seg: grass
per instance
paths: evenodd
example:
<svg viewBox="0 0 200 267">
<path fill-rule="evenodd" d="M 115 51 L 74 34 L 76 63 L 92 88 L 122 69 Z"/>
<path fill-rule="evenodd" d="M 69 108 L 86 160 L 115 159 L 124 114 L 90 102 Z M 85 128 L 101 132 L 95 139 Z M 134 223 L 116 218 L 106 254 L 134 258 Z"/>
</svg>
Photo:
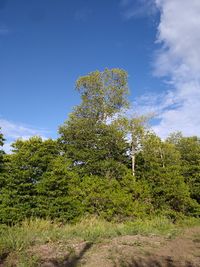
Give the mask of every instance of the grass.
<svg viewBox="0 0 200 267">
<path fill-rule="evenodd" d="M 157 217 L 150 219 L 142 220 L 138 219 L 132 222 L 116 223 L 107 222 L 98 218 L 93 217 L 91 218 L 87 218 L 76 224 L 72 225 L 69 224 L 63 225 L 43 219 L 34 219 L 26 220 L 19 225 L 11 226 L 0 225 L 0 261 L 10 255 L 15 255 L 18 259 L 18 267 L 35 266 L 38 259 L 33 257 L 29 258 L 30 262 L 28 265 L 23 264 L 23 258 L 27 259 L 26 255 L 26 251 L 30 248 L 36 245 L 41 245 L 49 243 L 69 244 L 71 239 L 72 240 L 76 239 L 91 242 L 99 242 L 103 239 L 110 238 L 122 235 L 134 235 L 138 234 L 145 235 L 164 235 L 170 238 L 174 236 L 184 227 L 192 226 L 197 224 L 197 220 L 192 219 L 179 222 L 177 225 L 173 224 L 170 220 L 164 217 Z"/>
</svg>

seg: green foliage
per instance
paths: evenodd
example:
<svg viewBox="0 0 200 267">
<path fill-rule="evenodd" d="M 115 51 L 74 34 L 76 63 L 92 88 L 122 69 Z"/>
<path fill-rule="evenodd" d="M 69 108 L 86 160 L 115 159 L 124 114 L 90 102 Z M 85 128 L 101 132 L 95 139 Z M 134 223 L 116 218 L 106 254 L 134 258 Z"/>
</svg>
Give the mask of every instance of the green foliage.
<svg viewBox="0 0 200 267">
<path fill-rule="evenodd" d="M 76 220 L 82 215 L 83 211 L 81 200 L 79 196 L 79 192 L 75 190 L 79 183 L 79 179 L 76 173 L 71 170 L 69 162 L 63 157 L 59 156 L 50 164 L 49 169 L 43 176 L 40 182 L 36 185 L 36 189 L 38 194 L 37 201 L 37 208 L 36 215 L 40 217 L 46 217 L 63 221 L 71 221 Z"/>
<path fill-rule="evenodd" d="M 3 168 L 3 158 L 4 152 L 1 148 L 4 144 L 5 139 L 4 138 L 2 133 L 1 132 L 1 127 L 0 130 L 0 176 Z"/>
<path fill-rule="evenodd" d="M 118 172 L 123 172 L 123 164 L 126 164 L 128 160 L 127 151 L 128 145 L 125 139 L 123 132 L 118 130 L 113 124 L 106 124 L 101 122 L 97 122 L 92 119 L 77 118 L 73 115 L 59 130 L 61 136 L 60 139 L 61 145 L 66 156 L 68 158 L 72 161 L 74 168 L 79 172 L 85 174 L 91 175 L 111 176 L 112 173 L 114 177 L 119 176 Z M 117 165 L 119 168 L 115 168 Z"/>
<path fill-rule="evenodd" d="M 77 90 L 81 93 L 82 102 L 75 110 L 76 115 L 84 118 L 88 118 L 101 121 L 105 121 L 108 117 L 112 117 L 112 116 L 123 108 L 128 106 L 128 102 L 126 98 L 128 91 L 127 78 L 127 74 L 124 70 L 120 69 L 106 69 L 102 72 L 98 71 L 92 72 L 85 76 L 81 77 L 77 80 L 76 85 Z"/>
<path fill-rule="evenodd" d="M 31 267 L 44 265 L 44 255 L 46 259 L 47 254 L 42 255 L 42 247 L 47 249 L 43 252 L 47 252 L 48 248 L 53 248 L 59 252 L 56 256 L 56 260 L 63 260 L 64 256 L 69 256 L 72 251 L 74 251 L 71 244 L 81 244 L 85 241 L 87 243 L 98 243 L 103 241 L 105 242 L 108 238 L 112 238 L 125 235 L 144 235 L 142 236 L 162 235 L 167 238 L 172 238 L 181 233 L 184 228 L 196 225 L 199 225 L 199 219 L 198 221 L 191 218 L 185 218 L 179 221 L 175 224 L 170 220 L 162 216 L 158 216 L 146 219 L 137 219 L 133 221 L 129 221 L 120 223 L 109 222 L 94 216 L 90 216 L 75 224 L 60 224 L 48 220 L 40 219 L 34 219 L 26 220 L 21 223 L 10 227 L 0 225 L 0 259 L 4 259 L 3 266 L 24 266 Z M 133 243 L 136 245 L 140 243 Z"/>
<path fill-rule="evenodd" d="M 36 187 L 41 179 L 43 174 L 47 171 L 49 164 L 59 153 L 58 146 L 56 141 L 50 140 L 42 141 L 42 139 L 38 137 L 34 137 L 26 141 L 18 140 L 13 145 L 13 154 L 6 155 L 5 162 L 5 168 L 4 172 L 1 176 L 0 184 L 2 185 L 1 189 L 0 200 L 0 222 L 12 223 L 21 220 L 34 214 L 34 211 L 36 207 L 37 199 L 37 194 Z"/>
<path fill-rule="evenodd" d="M 88 217 L 75 224 L 66 224 L 62 225 L 48 220 L 40 219 L 32 219 L 23 221 L 21 224 L 17 224 L 11 227 L 3 225 L 0 226 L 0 258 L 6 254 L 24 252 L 32 246 L 45 244 L 59 241 L 61 243 L 66 245 L 69 240 L 80 239 L 87 241 L 98 242 L 104 238 L 108 238 L 123 235 L 130 235 L 141 234 L 143 235 L 160 234 L 169 236 L 174 234 L 178 229 L 176 228 L 180 225 L 183 226 L 188 225 L 186 226 L 194 225 L 194 220 L 181 220 L 177 225 L 173 224 L 168 218 L 158 216 L 147 219 L 137 219 L 133 221 L 129 221 L 120 223 L 109 222 L 94 216 L 92 217 Z M 195 225 L 199 224 L 199 222 L 195 222 Z"/>
<path fill-rule="evenodd" d="M 4 142 L 5 141 L 2 133 L 0 131 L 0 146 L 3 146 Z M 1 127 L 0 129 L 1 131 Z"/>
<path fill-rule="evenodd" d="M 122 117 L 121 113 L 128 106 L 127 95 L 128 90 L 127 73 L 120 69 L 106 69 L 102 72 L 96 71 L 79 78 L 76 84 L 76 89 L 80 92 L 82 101 L 74 110 L 67 121 L 59 128 L 60 137 L 56 140 L 49 139 L 44 141 L 39 137 L 33 137 L 26 141 L 18 140 L 13 144 L 13 150 L 12 154 L 7 155 L 0 149 L 0 223 L 11 224 L 22 221 L 26 218 L 47 218 L 63 222 L 77 222 L 86 215 L 94 215 L 109 221 L 123 221 L 161 214 L 173 219 L 174 221 L 186 215 L 199 216 L 200 212 L 199 198 L 200 194 L 200 142 L 198 137 L 185 138 L 179 133 L 171 135 L 166 141 L 162 141 L 159 137 L 149 131 L 147 126 L 148 116 L 133 118 Z M 3 136 L 0 132 L 0 148 L 4 142 Z"/>
<path fill-rule="evenodd" d="M 98 176 L 85 176 L 79 186 L 81 191 L 82 202 L 84 207 L 85 213 L 94 214 L 101 217 L 105 218 L 108 220 L 115 220 L 120 221 L 129 218 L 133 218 L 145 215 L 150 207 L 146 205 L 142 202 L 149 196 L 144 194 L 143 198 L 138 200 L 136 196 L 138 192 L 137 184 L 132 176 L 123 179 L 123 183 L 121 183 L 115 179 L 111 179 L 101 178 Z"/>
<path fill-rule="evenodd" d="M 177 212 L 187 212 L 188 207 L 191 201 L 189 193 L 189 188 L 185 183 L 181 171 L 181 164 L 180 155 L 173 144 L 171 144 L 164 142 L 154 134 L 147 134 L 145 139 L 143 143 L 142 149 L 140 153 L 137 158 L 137 165 L 136 176 L 138 179 L 147 181 L 151 189 L 152 198 L 152 202 L 155 208 L 164 210 L 167 209 L 171 209 Z"/>
<path fill-rule="evenodd" d="M 174 133 L 176 134 L 172 134 L 168 139 L 168 142 L 174 143 L 181 156 L 181 165 L 182 173 L 184 177 L 185 181 L 188 185 L 190 189 L 191 197 L 196 200 L 200 203 L 200 140 L 199 138 L 195 136 L 191 137 L 184 137 L 179 133 Z"/>
</svg>

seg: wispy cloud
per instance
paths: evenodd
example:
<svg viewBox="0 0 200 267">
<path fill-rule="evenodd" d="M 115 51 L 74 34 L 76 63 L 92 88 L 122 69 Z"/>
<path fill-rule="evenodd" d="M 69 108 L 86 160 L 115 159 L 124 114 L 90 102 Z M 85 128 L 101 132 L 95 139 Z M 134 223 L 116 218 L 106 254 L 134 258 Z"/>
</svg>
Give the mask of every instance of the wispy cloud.
<svg viewBox="0 0 200 267">
<path fill-rule="evenodd" d="M 121 10 L 122 16 L 126 19 L 136 18 L 148 16 L 155 14 L 157 11 L 157 9 L 154 0 L 121 0 L 120 3 Z"/>
<path fill-rule="evenodd" d="M 159 122 L 153 129 L 162 137 L 166 137 L 170 132 L 180 130 L 186 135 L 200 135 L 200 49 L 200 0 L 194 0 L 190 1 L 186 0 L 156 0 L 156 6 L 160 9 L 161 15 L 157 35 L 157 42 L 160 43 L 161 47 L 157 54 L 155 62 L 155 69 L 154 74 L 158 76 L 167 78 L 171 87 L 169 91 L 159 96 L 151 95 L 145 96 L 137 100 L 137 105 L 140 110 L 146 111 L 152 109 L 156 111 Z"/>
<path fill-rule="evenodd" d="M 50 132 L 44 129 L 40 129 L 33 127 L 25 125 L 21 123 L 12 122 L 2 118 L 0 118 L 0 124 L 1 130 L 4 135 L 5 139 L 6 137 L 6 142 L 4 146 L 4 150 L 9 153 L 11 149 L 11 147 L 10 145 L 17 139 L 24 139 L 24 140 L 29 138 L 32 136 L 40 136 L 44 139 L 46 139 Z"/>
<path fill-rule="evenodd" d="M 156 0 L 156 3 L 161 12 L 161 17 L 158 29 L 158 37 L 157 41 L 162 44 L 162 48 L 159 52 L 155 64 L 155 73 L 160 76 L 168 75 L 170 78 L 173 93 L 175 101 L 181 104 L 176 108 L 172 110 L 169 105 L 167 110 L 160 115 L 161 122 L 155 129 L 159 134 L 166 136 L 168 129 L 175 130 L 182 130 L 185 135 L 200 135 L 200 83 L 200 16 L 200 0 L 194 0 L 190 1 L 186 0 Z"/>
<path fill-rule="evenodd" d="M 136 99 L 133 103 L 133 107 L 135 111 L 136 114 L 141 115 L 149 113 L 154 113 L 156 118 L 160 118 L 161 114 L 170 108 L 174 109 L 178 108 L 181 104 L 172 91 L 168 91 L 159 94 L 153 93 L 148 93 L 141 96 L 137 98 Z"/>
</svg>

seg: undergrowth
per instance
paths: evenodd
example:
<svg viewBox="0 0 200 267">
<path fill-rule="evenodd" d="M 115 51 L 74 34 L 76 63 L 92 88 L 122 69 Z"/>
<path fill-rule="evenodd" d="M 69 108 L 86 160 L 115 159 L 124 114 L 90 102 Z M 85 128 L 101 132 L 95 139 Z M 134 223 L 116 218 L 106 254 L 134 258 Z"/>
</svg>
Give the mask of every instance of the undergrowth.
<svg viewBox="0 0 200 267">
<path fill-rule="evenodd" d="M 29 258 L 29 265 L 22 264 L 26 254 L 27 250 L 34 246 L 50 243 L 69 244 L 71 240 L 77 239 L 81 241 L 82 240 L 94 243 L 99 242 L 103 239 L 116 237 L 122 235 L 134 235 L 138 234 L 145 235 L 164 235 L 169 238 L 172 238 L 180 232 L 183 227 L 193 226 L 199 224 L 199 220 L 192 218 L 188 218 L 180 221 L 175 224 L 165 217 L 155 217 L 151 219 L 141 220 L 143 219 L 121 223 L 112 223 L 95 217 L 91 217 L 82 220 L 82 221 L 76 224 L 69 224 L 63 225 L 49 220 L 39 219 L 35 219 L 25 220 L 20 224 L 12 226 L 0 225 L 0 262 L 8 258 L 12 258 L 11 255 L 15 255 L 14 257 L 18 259 L 18 265 L 13 265 L 8 263 L 4 266 L 36 266 L 37 256 Z"/>
</svg>

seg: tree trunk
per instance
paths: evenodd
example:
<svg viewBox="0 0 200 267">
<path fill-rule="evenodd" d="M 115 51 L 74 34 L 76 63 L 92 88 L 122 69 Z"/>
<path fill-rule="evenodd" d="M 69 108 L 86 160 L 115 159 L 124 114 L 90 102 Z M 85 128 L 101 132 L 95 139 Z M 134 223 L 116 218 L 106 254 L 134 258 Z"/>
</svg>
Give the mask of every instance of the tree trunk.
<svg viewBox="0 0 200 267">
<path fill-rule="evenodd" d="M 135 152 L 134 154 L 132 150 L 132 175 L 135 176 Z"/>
<path fill-rule="evenodd" d="M 136 147 L 136 141 L 133 135 L 132 136 L 132 146 L 131 151 L 132 149 L 131 153 L 132 165 L 132 175 L 135 176 L 135 161 Z"/>
</svg>

